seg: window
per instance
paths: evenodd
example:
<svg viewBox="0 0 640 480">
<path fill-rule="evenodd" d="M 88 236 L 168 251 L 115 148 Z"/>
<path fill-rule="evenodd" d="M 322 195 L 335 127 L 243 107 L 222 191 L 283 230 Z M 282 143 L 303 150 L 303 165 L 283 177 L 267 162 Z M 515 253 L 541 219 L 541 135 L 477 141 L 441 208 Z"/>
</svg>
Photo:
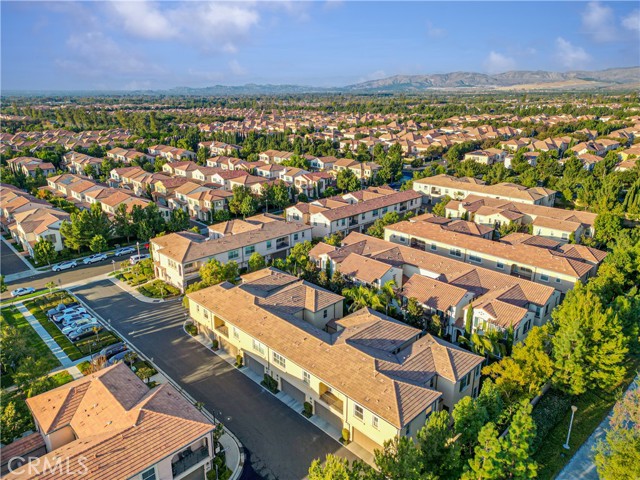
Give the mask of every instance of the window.
<svg viewBox="0 0 640 480">
<path fill-rule="evenodd" d="M 378 209 L 376 209 L 372 211 L 372 215 L 374 216 L 378 216 Z"/>
<path fill-rule="evenodd" d="M 294 235 L 294 241 L 298 240 L 299 239 L 299 235 L 300 234 L 296 233 Z"/>
<path fill-rule="evenodd" d="M 255 251 L 255 246 L 249 246 L 245 247 L 245 253 L 246 255 L 250 255 L 254 253 Z"/>
<path fill-rule="evenodd" d="M 262 344 L 258 341 L 254 339 L 253 342 L 253 349 L 258 352 L 262 355 L 266 354 L 265 353 L 264 345 Z"/>
<path fill-rule="evenodd" d="M 366 214 L 364 213 L 361 214 L 361 219 L 364 220 L 365 220 L 366 216 Z"/>
<path fill-rule="evenodd" d="M 354 416 L 359 419 L 362 420 L 364 420 L 364 411 L 362 407 L 356 404 L 354 406 Z"/>
<path fill-rule="evenodd" d="M 568 240 L 568 234 L 566 233 L 562 233 L 561 238 L 565 240 Z"/>
<path fill-rule="evenodd" d="M 482 263 L 482 259 L 476 255 L 469 255 L 469 261 L 477 263 Z"/>
<path fill-rule="evenodd" d="M 377 429 L 379 428 L 379 418 L 377 416 L 373 416 L 372 419 L 372 426 Z"/>
<path fill-rule="evenodd" d="M 388 208 L 386 207 L 385 206 L 382 210 L 382 212 L 381 212 L 383 215 L 387 213 L 388 212 Z"/>
<path fill-rule="evenodd" d="M 233 250 L 228 253 L 228 259 L 230 260 L 238 258 L 239 254 L 238 250 Z"/>
<path fill-rule="evenodd" d="M 459 390 L 460 392 L 464 391 L 468 387 L 470 380 L 470 373 L 468 374 L 460 380 L 460 386 Z"/>
<path fill-rule="evenodd" d="M 501 262 L 496 262 L 496 268 L 500 269 L 504 269 L 504 264 Z"/>
<path fill-rule="evenodd" d="M 474 373 L 475 378 L 477 378 L 481 375 L 480 374 L 481 365 L 478 365 L 475 370 L 475 375 Z"/>
<path fill-rule="evenodd" d="M 523 335 L 530 330 L 531 326 L 531 321 L 529 318 L 523 325 L 522 329 L 522 333 Z"/>
<path fill-rule="evenodd" d="M 543 282 L 548 282 L 549 280 L 549 276 L 545 274 L 541 274 L 540 276 L 540 280 Z"/>
<path fill-rule="evenodd" d="M 272 359 L 273 357 L 273 362 L 283 368 L 286 368 L 286 359 L 276 352 L 273 352 Z"/>
<path fill-rule="evenodd" d="M 271 249 L 272 247 L 272 241 L 270 240 L 269 239 L 266 243 L 266 247 L 267 249 Z"/>
<path fill-rule="evenodd" d="M 323 312 L 323 318 L 327 318 L 328 316 L 328 311 L 326 308 Z"/>
<path fill-rule="evenodd" d="M 142 472 L 141 476 L 142 480 L 156 480 L 155 468 L 151 468 L 147 470 L 143 472 Z"/>
<path fill-rule="evenodd" d="M 437 250 L 437 246 L 436 245 L 432 243 L 430 246 L 430 248 L 432 251 L 436 251 Z"/>
<path fill-rule="evenodd" d="M 304 371 L 303 372 L 303 382 L 307 384 L 310 384 L 310 374 L 308 372 Z"/>
<path fill-rule="evenodd" d="M 240 337 L 239 332 L 234 326 L 233 329 L 233 337 L 237 339 L 241 338 Z"/>
<path fill-rule="evenodd" d="M 556 278 L 555 281 L 556 283 L 560 283 L 561 282 L 560 278 Z"/>
<path fill-rule="evenodd" d="M 449 254 L 452 256 L 458 257 L 459 259 L 462 255 L 461 254 L 461 250 L 456 248 L 450 248 L 450 250 Z"/>
</svg>

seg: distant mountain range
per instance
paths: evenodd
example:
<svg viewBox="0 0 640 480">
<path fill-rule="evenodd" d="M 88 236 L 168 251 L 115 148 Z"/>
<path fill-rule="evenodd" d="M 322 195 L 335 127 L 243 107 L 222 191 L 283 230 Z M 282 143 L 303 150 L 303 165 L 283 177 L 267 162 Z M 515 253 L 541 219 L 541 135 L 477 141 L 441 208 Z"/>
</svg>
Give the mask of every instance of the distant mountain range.
<svg viewBox="0 0 640 480">
<path fill-rule="evenodd" d="M 552 72 L 548 71 L 511 71 L 493 75 L 474 72 L 455 72 L 443 74 L 409 75 L 400 75 L 339 87 L 328 88 L 296 85 L 270 85 L 248 84 L 240 86 L 229 86 L 219 85 L 202 88 L 179 87 L 163 92 L 167 94 L 182 95 L 238 95 L 271 94 L 334 93 L 416 93 L 434 90 L 460 91 L 513 90 L 631 90 L 640 88 L 640 67 L 628 67 L 593 71 Z"/>
</svg>

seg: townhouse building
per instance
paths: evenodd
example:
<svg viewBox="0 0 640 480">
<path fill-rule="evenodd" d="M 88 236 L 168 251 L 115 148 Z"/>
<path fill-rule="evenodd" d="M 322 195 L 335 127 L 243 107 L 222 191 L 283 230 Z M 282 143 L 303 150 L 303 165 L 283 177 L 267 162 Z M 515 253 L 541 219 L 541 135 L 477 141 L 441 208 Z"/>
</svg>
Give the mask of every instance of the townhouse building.
<svg viewBox="0 0 640 480">
<path fill-rule="evenodd" d="M 13 214 L 14 223 L 9 226 L 9 230 L 13 238 L 20 242 L 24 250 L 28 251 L 30 256 L 34 255 L 33 246 L 41 239 L 50 241 L 53 245 L 56 251 L 61 251 L 64 247 L 63 238 L 60 232 L 60 227 L 63 221 L 67 221 L 71 218 L 68 213 L 50 206 L 40 206 L 30 210 L 26 210 Z"/>
<path fill-rule="evenodd" d="M 319 199 L 309 203 L 299 203 L 284 210 L 287 221 L 301 221 L 313 227 L 313 237 L 323 237 L 338 233 L 345 234 L 352 231 L 364 231 L 378 219 L 383 217 L 387 212 L 396 212 L 402 216 L 410 212 L 416 212 L 421 208 L 422 198 L 420 194 L 414 191 L 397 192 L 387 187 L 370 187 L 365 190 L 323 199 Z"/>
<path fill-rule="evenodd" d="M 93 480 L 110 480 L 114 478 L 137 480 L 161 479 L 166 480 L 204 480 L 207 472 L 213 468 L 214 450 L 213 425 L 204 415 L 168 383 L 150 389 L 125 363 L 119 363 L 25 400 L 34 420 L 36 432 L 29 436 L 30 449 L 37 445 L 38 455 L 29 455 L 28 462 L 2 478 L 10 480 L 27 480 L 39 478 L 62 478 L 85 475 Z M 19 445 L 20 440 L 8 446 L 19 457 L 26 445 Z"/>
<path fill-rule="evenodd" d="M 592 237 L 595 233 L 595 222 L 597 215 L 590 212 L 574 210 L 568 210 L 540 205 L 530 204 L 474 195 L 467 196 L 464 200 L 451 200 L 444 209 L 448 218 L 467 218 L 480 225 L 496 227 L 506 224 L 515 223 L 521 225 L 531 225 L 532 233 L 555 241 L 565 243 L 572 239 L 577 243 L 584 237 Z"/>
<path fill-rule="evenodd" d="M 311 404 L 313 414 L 327 422 L 337 434 L 347 428 L 351 440 L 370 452 L 381 448 L 386 440 L 399 436 L 414 437 L 432 412 L 442 409 L 451 410 L 462 397 L 477 395 L 483 358 L 430 335 L 423 336 L 421 331 L 366 308 L 343 317 L 343 297 L 272 268 L 267 268 L 244 276 L 238 286 L 225 283 L 188 294 L 190 315 L 203 333 L 218 341 L 221 348 L 231 355 L 242 357 L 244 366 L 259 378 L 270 378 L 280 390 L 291 398 L 297 410 L 301 410 L 304 403 Z"/>
<path fill-rule="evenodd" d="M 412 222 L 404 221 L 385 227 L 385 240 L 474 264 L 493 270 L 500 271 L 539 283 L 552 286 L 564 294 L 579 281 L 584 282 L 595 274 L 606 253 L 596 249 L 579 245 L 566 244 L 554 250 L 524 243 L 509 244 L 449 231 L 436 224 L 427 222 Z"/>
<path fill-rule="evenodd" d="M 212 155 L 228 155 L 235 151 L 238 152 L 241 148 L 240 146 L 217 141 L 207 141 L 198 143 L 198 148 L 205 148 Z"/>
<path fill-rule="evenodd" d="M 490 148 L 483 150 L 477 150 L 464 154 L 464 160 L 470 160 L 481 164 L 488 165 L 492 165 L 495 163 L 503 162 L 506 156 L 506 152 L 499 149 Z"/>
<path fill-rule="evenodd" d="M 260 254 L 268 261 L 277 258 L 283 258 L 287 256 L 291 247 L 298 243 L 311 240 L 311 227 L 300 223 L 285 222 L 281 219 L 260 215 L 244 220 L 234 220 L 235 228 L 226 229 L 228 223 L 219 224 L 209 237 L 189 232 L 173 233 L 152 239 L 150 243 L 156 277 L 173 285 L 183 291 L 187 285 L 199 278 L 199 269 L 213 257 L 223 263 L 234 261 L 241 267 L 245 267 L 252 254 L 256 252 Z"/>
<path fill-rule="evenodd" d="M 9 227 L 15 220 L 14 215 L 21 212 L 35 209 L 36 208 L 43 208 L 52 206 L 46 201 L 39 199 L 28 193 L 12 185 L 0 183 L 0 188 L 2 192 L 0 199 L 0 221 L 3 231 L 9 232 Z"/>
<path fill-rule="evenodd" d="M 413 189 L 423 194 L 426 203 L 431 204 L 438 203 L 442 197 L 448 196 L 456 200 L 461 200 L 472 194 L 478 196 L 495 198 L 524 203 L 548 206 L 553 206 L 555 199 L 556 192 L 552 190 L 541 187 L 528 188 L 523 186 L 511 183 L 501 183 L 494 185 L 486 185 L 484 181 L 469 177 L 457 178 L 446 174 L 442 174 L 413 181 Z"/>
<path fill-rule="evenodd" d="M 336 176 L 340 171 L 347 170 L 351 170 L 356 176 L 358 178 L 362 180 L 369 180 L 376 176 L 381 167 L 381 166 L 373 162 L 360 162 L 352 159 L 345 158 L 334 161 L 333 163 L 332 171 Z"/>
<path fill-rule="evenodd" d="M 125 164 L 130 164 L 136 160 L 145 160 L 149 161 L 153 163 L 156 155 L 148 155 L 133 149 L 129 149 L 118 147 L 112 149 L 107 151 L 106 154 L 107 157 Z"/>
<path fill-rule="evenodd" d="M 515 343 L 523 340 L 532 326 L 540 326 L 549 321 L 552 309 L 560 303 L 561 293 L 552 287 L 535 283 L 528 280 L 465 263 L 461 261 L 401 245 L 359 233 L 355 232 L 344 238 L 340 247 L 333 246 L 320 242 L 310 251 L 310 257 L 318 267 L 333 272 L 337 270 L 351 282 L 365 284 L 378 288 L 391 278 L 395 281 L 395 287 L 405 303 L 414 297 L 430 316 L 437 315 L 442 323 L 444 336 L 454 342 L 464 333 L 468 309 L 473 308 L 472 332 L 495 330 L 507 335 L 511 332 L 511 340 Z"/>
<path fill-rule="evenodd" d="M 15 157 L 7 160 L 7 164 L 12 171 L 17 173 L 18 172 L 30 177 L 35 177 L 38 171 L 41 171 L 45 177 L 56 172 L 55 167 L 52 163 L 43 161 L 37 158 L 31 157 Z"/>
<path fill-rule="evenodd" d="M 188 150 L 169 146 L 165 145 L 155 145 L 148 148 L 148 153 L 154 156 L 159 156 L 165 159 L 170 162 L 175 162 L 183 160 L 196 160 L 197 156 L 195 152 Z"/>
<path fill-rule="evenodd" d="M 87 170 L 91 169 L 95 174 L 99 174 L 101 170 L 102 160 L 101 158 L 92 157 L 92 156 L 73 151 L 69 151 L 63 157 L 63 163 L 71 173 L 78 174 L 84 174 Z"/>
</svg>

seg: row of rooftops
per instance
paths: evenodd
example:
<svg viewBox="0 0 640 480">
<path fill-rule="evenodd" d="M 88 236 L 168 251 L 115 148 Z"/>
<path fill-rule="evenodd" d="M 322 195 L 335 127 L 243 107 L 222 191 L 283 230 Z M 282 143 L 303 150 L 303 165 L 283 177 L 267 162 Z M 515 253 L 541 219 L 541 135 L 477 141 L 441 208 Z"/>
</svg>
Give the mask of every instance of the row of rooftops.
<svg viewBox="0 0 640 480">
<path fill-rule="evenodd" d="M 403 427 L 440 397 L 441 393 L 429 387 L 430 381 L 436 374 L 454 383 L 483 362 L 483 358 L 430 335 L 419 338 L 421 331 L 366 308 L 331 323 L 337 333 L 328 333 L 294 316 L 296 309 L 302 308 L 320 310 L 331 303 L 342 301 L 341 297 L 271 267 L 244 276 L 239 286 L 225 283 L 188 294 L 189 300 L 203 307 L 285 357 L 329 385 L 398 428 Z M 301 286 L 305 289 L 314 291 L 313 295 L 299 292 Z M 310 302 L 318 294 L 322 300 Z"/>
</svg>

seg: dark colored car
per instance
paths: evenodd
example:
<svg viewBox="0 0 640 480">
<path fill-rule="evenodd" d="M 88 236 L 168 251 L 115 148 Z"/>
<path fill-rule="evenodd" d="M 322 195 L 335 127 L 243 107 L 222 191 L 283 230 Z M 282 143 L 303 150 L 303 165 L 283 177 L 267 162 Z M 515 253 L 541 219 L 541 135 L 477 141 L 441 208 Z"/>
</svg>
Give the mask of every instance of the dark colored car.
<svg viewBox="0 0 640 480">
<path fill-rule="evenodd" d="M 104 348 L 99 352 L 93 355 L 92 361 L 96 362 L 94 361 L 103 356 L 107 360 L 116 355 L 123 352 L 127 352 L 128 348 L 126 344 L 121 342 L 108 346 Z"/>
<path fill-rule="evenodd" d="M 107 365 L 113 365 L 125 361 L 125 356 L 132 352 L 129 352 L 128 350 L 116 354 L 110 357 L 107 362 Z"/>
<path fill-rule="evenodd" d="M 71 302 L 69 303 L 62 303 L 58 304 L 55 308 L 51 309 L 47 312 L 47 317 L 52 317 L 53 315 L 61 313 L 67 309 L 79 306 L 78 302 Z"/>
</svg>

